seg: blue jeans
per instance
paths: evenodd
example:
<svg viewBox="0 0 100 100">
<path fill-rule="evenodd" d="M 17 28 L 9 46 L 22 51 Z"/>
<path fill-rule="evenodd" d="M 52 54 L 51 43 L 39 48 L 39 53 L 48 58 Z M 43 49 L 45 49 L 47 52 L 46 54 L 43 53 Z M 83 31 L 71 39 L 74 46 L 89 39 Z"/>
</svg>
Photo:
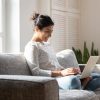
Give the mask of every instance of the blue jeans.
<svg viewBox="0 0 100 100">
<path fill-rule="evenodd" d="M 80 79 L 76 76 L 72 75 L 69 76 L 61 77 L 56 78 L 57 81 L 59 86 L 59 89 L 67 90 L 74 89 L 82 89 L 81 83 Z M 93 91 L 97 89 L 98 88 L 100 88 L 100 74 L 92 73 L 91 77 L 92 75 L 92 80 L 87 84 L 86 89 L 89 90 Z"/>
<path fill-rule="evenodd" d="M 73 75 L 69 75 L 71 76 L 59 77 L 55 79 L 57 80 L 59 87 L 59 89 L 67 90 L 74 89 L 81 89 L 81 83 L 80 79 Z"/>
<path fill-rule="evenodd" d="M 86 90 L 90 90 L 93 91 L 99 88 L 100 88 L 100 74 L 94 73 L 92 73 L 91 76 L 92 76 L 92 80 L 87 84 L 86 89 Z"/>
</svg>

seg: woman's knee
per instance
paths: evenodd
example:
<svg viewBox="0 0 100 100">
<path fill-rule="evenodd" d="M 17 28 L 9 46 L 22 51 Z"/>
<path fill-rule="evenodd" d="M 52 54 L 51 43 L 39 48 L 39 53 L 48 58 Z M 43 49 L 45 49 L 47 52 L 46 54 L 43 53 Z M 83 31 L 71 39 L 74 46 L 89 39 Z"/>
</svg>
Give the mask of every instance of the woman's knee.
<svg viewBox="0 0 100 100">
<path fill-rule="evenodd" d="M 70 89 L 81 89 L 81 84 L 80 79 L 76 76 L 71 76 L 70 79 Z"/>
<path fill-rule="evenodd" d="M 91 75 L 93 79 L 98 78 L 100 78 L 100 74 L 98 73 L 92 73 Z"/>
<path fill-rule="evenodd" d="M 95 78 L 91 80 L 87 85 L 85 89 L 93 91 L 99 88 L 100 88 L 100 78 Z"/>
</svg>

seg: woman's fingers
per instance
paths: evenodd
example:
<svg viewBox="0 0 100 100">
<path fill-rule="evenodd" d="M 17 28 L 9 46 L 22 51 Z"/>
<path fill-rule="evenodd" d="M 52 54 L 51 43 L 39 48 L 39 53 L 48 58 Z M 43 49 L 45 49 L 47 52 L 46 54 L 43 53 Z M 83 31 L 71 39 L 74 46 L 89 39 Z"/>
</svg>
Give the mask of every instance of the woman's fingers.
<svg viewBox="0 0 100 100">
<path fill-rule="evenodd" d="M 71 74 L 76 74 L 77 72 L 78 71 L 74 68 L 69 68 L 68 67 L 67 72 Z"/>
<path fill-rule="evenodd" d="M 79 68 L 68 68 L 61 71 L 61 72 L 63 76 L 70 75 L 74 75 L 79 73 L 79 71 L 80 73 Z"/>
<path fill-rule="evenodd" d="M 76 74 L 70 69 L 64 69 L 66 70 L 62 70 L 61 73 L 63 76 L 72 75 Z"/>
</svg>

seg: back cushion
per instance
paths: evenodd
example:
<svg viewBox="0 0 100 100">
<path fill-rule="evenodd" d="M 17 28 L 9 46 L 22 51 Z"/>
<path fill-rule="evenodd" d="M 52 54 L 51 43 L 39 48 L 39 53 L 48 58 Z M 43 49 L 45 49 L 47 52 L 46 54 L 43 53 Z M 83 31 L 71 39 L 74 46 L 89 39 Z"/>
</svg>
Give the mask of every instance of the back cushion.
<svg viewBox="0 0 100 100">
<path fill-rule="evenodd" d="M 25 59 L 23 55 L 24 54 L 14 54 L 8 53 L 10 54 L 4 53 L 0 53 L 0 74 L 4 74 L 15 75 L 31 75 L 30 71 L 27 64 Z"/>
<path fill-rule="evenodd" d="M 79 67 L 76 57 L 73 51 L 69 49 L 65 49 L 67 50 L 63 50 L 57 53 L 56 55 L 59 62 L 61 66 L 65 67 L 63 68 L 75 67 Z"/>
</svg>

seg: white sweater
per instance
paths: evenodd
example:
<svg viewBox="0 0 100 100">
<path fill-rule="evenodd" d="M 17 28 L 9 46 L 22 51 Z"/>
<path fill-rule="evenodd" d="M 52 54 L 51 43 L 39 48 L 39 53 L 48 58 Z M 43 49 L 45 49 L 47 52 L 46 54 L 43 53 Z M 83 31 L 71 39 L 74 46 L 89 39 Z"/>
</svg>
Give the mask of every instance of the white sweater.
<svg viewBox="0 0 100 100">
<path fill-rule="evenodd" d="M 33 75 L 47 76 L 51 76 L 51 72 L 52 70 L 56 70 L 63 69 L 63 68 L 59 63 L 56 57 L 56 55 L 54 51 L 48 42 L 41 42 L 43 43 L 33 41 L 29 41 L 25 47 L 24 55 L 31 70 Z"/>
</svg>

